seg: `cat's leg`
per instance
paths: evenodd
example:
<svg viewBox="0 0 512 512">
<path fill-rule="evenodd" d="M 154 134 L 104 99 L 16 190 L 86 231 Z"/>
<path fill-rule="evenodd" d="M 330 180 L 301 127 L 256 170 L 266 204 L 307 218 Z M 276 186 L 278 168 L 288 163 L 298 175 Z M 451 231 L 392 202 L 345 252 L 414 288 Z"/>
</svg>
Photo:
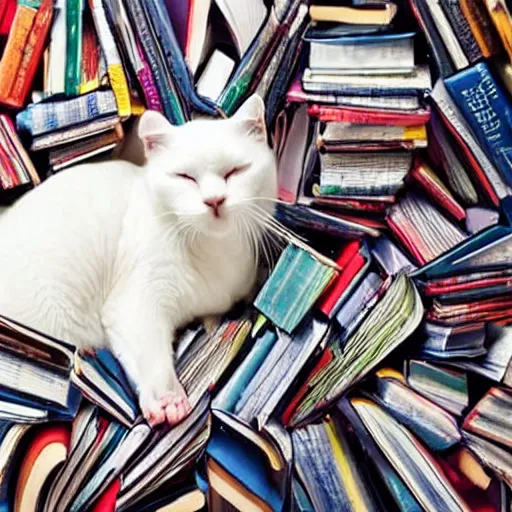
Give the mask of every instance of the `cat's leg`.
<svg viewBox="0 0 512 512">
<path fill-rule="evenodd" d="M 121 316 L 121 320 L 110 326 L 106 325 L 106 329 L 112 349 L 129 375 L 136 385 L 141 409 L 145 417 L 152 426 L 165 422 L 176 424 L 189 414 L 191 409 L 186 394 L 177 377 L 174 366 L 172 345 L 173 339 L 173 330 L 164 316 L 153 311 L 145 312 L 143 304 L 139 304 L 138 310 Z"/>
</svg>

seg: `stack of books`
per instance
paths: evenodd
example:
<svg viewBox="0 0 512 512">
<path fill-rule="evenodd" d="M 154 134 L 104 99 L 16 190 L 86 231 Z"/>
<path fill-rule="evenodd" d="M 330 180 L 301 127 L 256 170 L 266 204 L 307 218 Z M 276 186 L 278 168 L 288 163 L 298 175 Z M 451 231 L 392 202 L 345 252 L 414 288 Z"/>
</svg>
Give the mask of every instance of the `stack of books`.
<svg viewBox="0 0 512 512">
<path fill-rule="evenodd" d="M 179 426 L 151 428 L 143 419 L 132 383 L 112 353 L 81 354 L 73 347 L 0 316 L 0 509 L 19 511 L 314 511 L 348 510 L 509 511 L 512 497 L 512 158 L 512 16 L 505 0 L 346 0 L 342 1 L 260 0 L 2 0 L 0 8 L 0 200 L 7 203 L 59 170 L 117 147 L 132 120 L 146 108 L 160 111 L 175 125 L 199 115 L 230 116 L 248 95 L 257 92 L 265 101 L 270 137 L 279 167 L 279 199 L 274 210 L 285 242 L 250 308 L 233 310 L 212 334 L 195 324 L 182 331 L 176 353 L 176 370 L 192 404 L 192 412 Z"/>
<path fill-rule="evenodd" d="M 309 53 L 307 66 L 299 75 L 286 97 L 294 109 L 290 133 L 283 151 L 282 167 L 286 170 L 280 175 L 280 198 L 286 201 L 329 210 L 340 222 L 357 223 L 362 233 L 378 235 L 387 208 L 394 203 L 415 163 L 416 150 L 427 147 L 427 123 L 430 117 L 430 108 L 423 103 L 423 93 L 432 87 L 428 65 L 415 63 L 415 32 L 398 32 L 393 23 L 397 10 L 388 3 L 386 8 L 379 6 L 359 10 L 346 7 L 313 5 L 310 9 L 311 24 L 304 37 Z M 346 224 L 347 230 L 355 228 L 350 224 Z"/>
</svg>

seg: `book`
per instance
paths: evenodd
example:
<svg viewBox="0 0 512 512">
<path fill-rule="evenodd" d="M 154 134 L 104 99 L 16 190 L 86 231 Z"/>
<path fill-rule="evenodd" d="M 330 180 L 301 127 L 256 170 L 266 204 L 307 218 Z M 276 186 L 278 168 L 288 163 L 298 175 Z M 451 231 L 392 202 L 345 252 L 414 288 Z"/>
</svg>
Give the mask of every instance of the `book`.
<svg viewBox="0 0 512 512">
<path fill-rule="evenodd" d="M 479 46 L 476 37 L 473 35 L 469 21 L 464 15 L 459 0 L 441 0 L 440 5 L 461 47 L 469 62 L 473 63 L 484 56 L 482 49 Z"/>
<path fill-rule="evenodd" d="M 472 510 L 457 492 L 450 481 L 446 476 L 436 460 L 412 434 L 375 403 L 365 398 L 352 398 L 350 403 L 369 432 L 390 463 L 406 484 L 422 507 L 428 510 L 435 510 L 439 508 L 454 510 Z"/>
<path fill-rule="evenodd" d="M 302 80 L 302 84 L 305 91 L 313 93 L 327 93 L 336 94 L 377 96 L 386 95 L 400 95 L 404 96 L 418 94 L 431 88 L 429 69 L 423 66 L 416 66 L 414 70 L 410 73 L 379 75 L 335 75 L 316 71 L 310 68 L 305 68 Z"/>
<path fill-rule="evenodd" d="M 506 182 L 510 185 L 512 181 L 512 171 L 508 162 L 507 153 L 507 145 L 512 137 L 506 119 L 511 108 L 505 93 L 493 77 L 486 63 L 478 63 L 472 67 L 446 80 L 445 84 L 453 99 L 460 109 L 482 146 L 493 161 Z"/>
<path fill-rule="evenodd" d="M 387 215 L 387 221 L 394 234 L 407 248 L 418 264 L 423 265 L 466 239 L 467 235 L 455 224 L 450 221 L 431 203 L 423 197 L 414 193 L 408 192 L 405 198 L 399 203 L 392 206 Z"/>
<path fill-rule="evenodd" d="M 41 428 L 34 436 L 21 463 L 16 486 L 16 493 L 14 499 L 14 511 L 37 511 L 44 499 L 45 488 L 54 473 L 66 459 L 69 445 L 70 433 L 66 426 L 52 426 Z"/>
<path fill-rule="evenodd" d="M 75 96 L 79 94 L 81 85 L 81 72 L 83 21 L 84 0 L 72 0 L 67 3 L 66 12 L 66 30 L 67 34 L 66 43 L 66 48 L 65 93 L 69 96 Z"/>
<path fill-rule="evenodd" d="M 375 501 L 362 470 L 362 466 L 356 463 L 356 456 L 352 450 L 350 441 L 347 437 L 342 426 L 333 418 L 327 417 L 322 422 L 294 430 L 292 436 L 294 450 L 296 454 L 295 461 L 295 467 L 299 478 L 310 498 L 315 510 L 327 511 L 340 506 L 362 510 L 375 510 L 376 506 Z"/>
<path fill-rule="evenodd" d="M 326 349 L 330 351 L 332 359 L 306 382 L 307 387 L 303 388 L 295 406 L 291 425 L 298 425 L 316 415 L 329 404 L 338 398 L 363 377 L 388 354 L 408 337 L 419 325 L 423 312 L 418 293 L 405 274 L 399 274 L 376 304 L 366 316 L 357 329 L 343 344 L 343 348 L 335 345 Z M 381 328 L 385 312 L 396 320 L 390 326 L 390 332 L 383 332 Z"/>
<path fill-rule="evenodd" d="M 234 60 L 218 49 L 215 49 L 200 77 L 197 83 L 197 90 L 199 94 L 210 98 L 215 101 L 217 100 L 228 81 L 235 64 Z"/>
<path fill-rule="evenodd" d="M 509 56 L 512 56 L 512 18 L 507 4 L 502 0 L 485 0 L 485 4 L 488 10 L 489 14 L 500 37 L 502 43 Z"/>
<path fill-rule="evenodd" d="M 340 153 L 328 153 L 320 155 L 321 168 L 320 179 L 320 195 L 327 196 L 355 196 L 359 197 L 368 196 L 387 197 L 394 196 L 403 185 L 403 181 L 411 166 L 411 155 L 405 152 L 379 156 L 379 154 L 357 153 L 344 154 Z"/>
<path fill-rule="evenodd" d="M 77 125 L 105 116 L 111 116 L 117 113 L 117 106 L 114 94 L 110 89 L 102 91 L 96 91 L 68 100 L 54 101 L 45 103 L 31 104 L 24 110 L 18 113 L 16 117 L 16 127 L 19 132 L 27 133 L 33 136 L 38 136 L 61 129 Z"/>
<path fill-rule="evenodd" d="M 512 397 L 509 391 L 505 388 L 501 389 L 493 386 L 475 406 L 465 418 L 462 427 L 465 430 L 494 442 L 506 448 L 512 448 L 510 432 L 510 426 L 505 419 L 510 412 L 512 405 Z"/>
<path fill-rule="evenodd" d="M 270 277 L 256 298 L 254 304 L 256 308 L 286 332 L 291 333 L 298 325 L 308 310 L 336 275 L 336 264 L 320 260 L 313 254 L 290 243 L 279 260 Z"/>
<path fill-rule="evenodd" d="M 335 74 L 361 74 L 366 70 L 373 75 L 381 72 L 385 74 L 411 72 L 414 67 L 414 33 L 406 33 L 402 34 L 386 34 L 374 36 L 360 36 L 333 38 L 305 38 L 309 43 L 309 69 L 329 71 Z"/>
<path fill-rule="evenodd" d="M 427 446 L 434 451 L 439 452 L 454 446 L 460 442 L 461 436 L 455 418 L 434 403 L 417 393 L 406 384 L 405 379 L 386 376 L 384 369 L 377 371 L 376 390 L 372 396 L 378 404 L 382 406 L 394 418 L 413 433 Z"/>
<path fill-rule="evenodd" d="M 369 9 L 362 9 L 340 6 L 332 6 L 314 5 L 310 7 L 310 16 L 313 21 L 320 22 L 333 22 L 351 24 L 386 25 L 390 25 L 398 9 L 394 3 L 384 4 L 381 8 Z"/>
</svg>

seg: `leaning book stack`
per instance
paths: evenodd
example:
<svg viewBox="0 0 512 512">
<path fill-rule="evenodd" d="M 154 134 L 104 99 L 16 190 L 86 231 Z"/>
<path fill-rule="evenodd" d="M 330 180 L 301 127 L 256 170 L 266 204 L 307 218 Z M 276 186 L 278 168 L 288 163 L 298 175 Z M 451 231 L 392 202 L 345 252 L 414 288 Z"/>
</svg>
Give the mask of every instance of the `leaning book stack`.
<svg viewBox="0 0 512 512">
<path fill-rule="evenodd" d="M 274 212 L 283 242 L 264 267 L 267 272 L 251 306 L 234 309 L 212 332 L 195 323 L 181 332 L 175 356 L 177 371 L 193 410 L 179 425 L 151 428 L 142 417 L 134 387 L 118 360 L 105 349 L 89 355 L 0 315 L 0 511 L 298 511 L 367 510 L 500 512 L 510 510 L 512 481 L 512 148 L 512 16 L 505 0 L 349 0 L 336 2 L 208 0 L 4 0 L 0 5 L 0 201 L 7 202 L 72 164 L 119 151 L 126 128 L 145 109 L 157 110 L 178 126 L 198 115 L 230 116 L 248 95 L 257 92 L 265 102 L 270 138 L 278 163 L 279 197 Z"/>
</svg>

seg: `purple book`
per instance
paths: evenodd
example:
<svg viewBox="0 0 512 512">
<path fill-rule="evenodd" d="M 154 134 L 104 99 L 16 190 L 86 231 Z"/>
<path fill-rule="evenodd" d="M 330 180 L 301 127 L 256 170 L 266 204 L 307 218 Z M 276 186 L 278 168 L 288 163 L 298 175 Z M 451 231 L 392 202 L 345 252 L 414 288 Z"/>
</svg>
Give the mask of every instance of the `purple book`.
<svg viewBox="0 0 512 512">
<path fill-rule="evenodd" d="M 183 53 L 185 52 L 187 37 L 187 33 L 188 21 L 190 9 L 190 5 L 193 0 L 165 0 L 165 4 L 176 36 Z"/>
</svg>

